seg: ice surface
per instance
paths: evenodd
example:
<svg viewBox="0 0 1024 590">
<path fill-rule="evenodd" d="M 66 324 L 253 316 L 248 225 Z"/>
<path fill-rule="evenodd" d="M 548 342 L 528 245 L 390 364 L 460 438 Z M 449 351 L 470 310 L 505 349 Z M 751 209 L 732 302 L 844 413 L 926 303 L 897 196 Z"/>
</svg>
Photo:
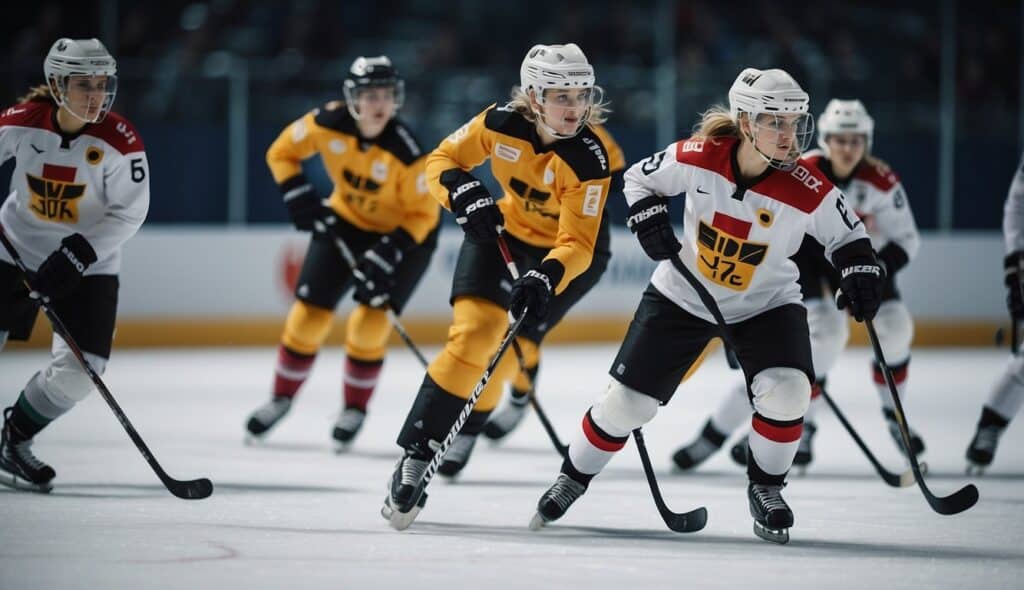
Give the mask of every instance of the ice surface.
<svg viewBox="0 0 1024 590">
<path fill-rule="evenodd" d="M 340 403 L 341 350 L 325 349 L 291 413 L 260 447 L 243 446 L 243 424 L 248 414 L 267 398 L 276 351 L 271 349 L 116 351 L 105 378 L 120 403 L 166 470 L 178 478 L 211 477 L 216 487 L 211 499 L 187 502 L 173 498 L 160 485 L 97 393 L 43 432 L 33 448 L 58 471 L 55 490 L 48 496 L 0 490 L 0 589 L 71 588 L 379 588 L 669 588 L 1019 588 L 1024 565 L 1024 428 L 1018 418 L 1003 438 L 994 466 L 978 483 L 982 500 L 965 514 L 945 518 L 932 512 L 916 487 L 896 490 L 885 486 L 826 407 L 820 411 L 814 463 L 805 477 L 791 476 L 786 495 L 797 518 L 788 546 L 771 545 L 754 537 L 746 503 L 744 474 L 723 452 L 694 474 L 681 476 L 669 472 L 671 453 L 695 434 L 728 385 L 738 377 L 717 353 L 644 431 L 667 501 L 677 512 L 707 505 L 710 521 L 703 532 L 681 536 L 666 529 L 653 506 L 632 442 L 616 457 L 564 519 L 535 534 L 526 529 L 538 497 L 556 477 L 560 462 L 534 415 L 499 448 L 482 441 L 458 482 L 432 481 L 427 506 L 409 530 L 397 533 L 378 515 L 386 484 L 399 452 L 393 441 L 423 375 L 417 361 L 403 348 L 391 351 L 363 431 L 349 453 L 335 456 L 328 436 Z M 909 423 L 925 437 L 932 490 L 944 496 L 967 483 L 963 457 L 982 403 L 1008 355 L 992 349 L 915 350 L 906 405 Z M 538 394 L 563 439 L 573 439 L 589 402 L 603 391 L 615 346 L 553 347 L 545 351 Z M 879 458 L 894 472 L 905 468 L 882 422 L 865 349 L 848 351 L 830 378 L 830 391 Z M 26 380 L 46 362 L 45 352 L 0 353 L 0 402 L 9 406 Z"/>
</svg>

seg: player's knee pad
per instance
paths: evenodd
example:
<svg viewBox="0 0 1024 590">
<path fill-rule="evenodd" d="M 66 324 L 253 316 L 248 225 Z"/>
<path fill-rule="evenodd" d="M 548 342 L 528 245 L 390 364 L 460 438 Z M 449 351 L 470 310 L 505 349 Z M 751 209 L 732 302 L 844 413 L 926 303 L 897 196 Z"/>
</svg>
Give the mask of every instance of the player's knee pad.
<svg viewBox="0 0 1024 590">
<path fill-rule="evenodd" d="M 75 404 L 84 399 L 93 391 L 94 384 L 88 374 L 84 371 L 71 351 L 61 339 L 55 338 L 51 363 L 42 371 L 36 374 L 25 388 L 25 394 L 30 404 L 43 415 L 52 419 L 72 408 Z M 101 376 L 105 369 L 107 359 L 91 353 L 83 352 L 83 356 L 97 374 Z"/>
<path fill-rule="evenodd" d="M 843 311 L 838 309 L 831 300 L 815 299 L 805 303 L 807 310 L 808 324 L 811 343 L 812 361 L 818 378 L 824 377 L 836 363 L 840 354 L 845 347 L 849 336 L 849 330 L 847 314 Z"/>
<path fill-rule="evenodd" d="M 287 317 L 284 332 L 282 336 L 282 343 L 289 349 L 302 354 L 311 355 L 316 354 L 332 327 L 333 311 L 311 305 L 302 301 L 296 301 L 292 306 Z"/>
<path fill-rule="evenodd" d="M 802 370 L 786 367 L 775 367 L 760 371 L 754 377 L 751 384 L 754 408 L 757 413 L 772 420 L 789 421 L 801 418 L 806 412 L 810 402 L 811 385 L 806 373 Z"/>
<path fill-rule="evenodd" d="M 348 318 L 346 338 L 346 348 L 347 354 L 359 360 L 370 361 L 376 361 L 384 358 L 391 326 L 386 311 L 364 305 L 357 305 Z"/>
<path fill-rule="evenodd" d="M 904 362 L 910 355 L 910 347 L 913 337 L 914 328 L 912 318 L 905 304 L 898 300 L 890 300 L 881 305 L 873 321 L 882 350 L 889 364 L 894 365 Z"/>
<path fill-rule="evenodd" d="M 594 423 L 606 432 L 614 436 L 626 436 L 633 430 L 642 426 L 652 419 L 656 415 L 659 405 L 659 401 L 648 395 L 639 392 L 614 379 L 612 379 L 603 398 L 592 406 L 590 413 Z"/>
</svg>

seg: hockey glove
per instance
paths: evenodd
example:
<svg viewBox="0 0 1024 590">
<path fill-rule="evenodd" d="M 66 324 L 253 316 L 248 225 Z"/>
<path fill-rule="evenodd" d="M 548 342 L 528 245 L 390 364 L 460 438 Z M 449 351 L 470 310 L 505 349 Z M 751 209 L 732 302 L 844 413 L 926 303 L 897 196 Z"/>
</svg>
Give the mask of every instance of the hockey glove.
<svg viewBox="0 0 1024 590">
<path fill-rule="evenodd" d="M 544 260 L 538 267 L 530 270 L 513 283 L 510 296 L 509 310 L 513 317 L 518 319 L 525 311 L 527 315 L 523 321 L 523 328 L 535 327 L 542 323 L 547 316 L 548 306 L 554 290 L 564 274 L 564 266 L 557 259 Z"/>
<path fill-rule="evenodd" d="M 280 187 L 289 216 L 294 226 L 301 231 L 313 231 L 315 222 L 322 217 L 326 208 L 323 204 L 314 187 L 306 179 L 303 175 L 299 174 L 283 182 Z"/>
<path fill-rule="evenodd" d="M 87 240 L 78 232 L 63 239 L 60 246 L 44 260 L 37 271 L 32 284 L 37 294 L 48 300 L 60 299 L 73 291 L 80 281 L 85 270 L 98 259 L 94 250 Z"/>
<path fill-rule="evenodd" d="M 657 261 L 669 259 L 677 255 L 682 246 L 676 237 L 671 226 L 667 203 L 661 196 L 650 196 L 639 200 L 630 207 L 626 226 L 637 236 L 644 251 L 652 259 Z"/>
<path fill-rule="evenodd" d="M 865 261 L 861 263 L 855 263 L 841 268 L 840 288 L 836 294 L 837 305 L 840 310 L 848 307 L 851 313 L 857 321 L 861 321 L 873 319 L 881 304 L 885 275 L 883 267 L 875 260 Z"/>
<path fill-rule="evenodd" d="M 1007 255 L 1004 259 L 1004 267 L 1005 271 L 1004 282 L 1007 289 L 1006 301 L 1009 312 L 1014 322 L 1024 319 L 1024 285 L 1021 281 L 1024 277 L 1022 270 L 1024 266 L 1024 253 L 1018 251 Z"/>
<path fill-rule="evenodd" d="M 395 285 L 395 274 L 406 253 L 412 250 L 416 244 L 412 237 L 402 229 L 397 229 L 390 234 L 382 236 L 363 256 L 353 271 L 356 281 L 354 299 L 360 303 L 373 307 L 384 307 L 390 300 L 390 293 Z"/>
<path fill-rule="evenodd" d="M 441 174 L 439 182 L 449 190 L 449 203 L 458 223 L 470 240 L 483 243 L 495 242 L 504 225 L 503 215 L 485 186 L 477 179 L 470 174 L 459 169 L 450 169 Z"/>
</svg>

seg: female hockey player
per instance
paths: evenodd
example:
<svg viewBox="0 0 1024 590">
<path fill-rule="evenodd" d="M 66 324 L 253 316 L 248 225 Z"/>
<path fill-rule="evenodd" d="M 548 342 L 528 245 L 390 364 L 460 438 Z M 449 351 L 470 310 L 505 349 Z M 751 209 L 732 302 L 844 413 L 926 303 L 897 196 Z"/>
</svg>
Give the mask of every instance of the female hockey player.
<svg viewBox="0 0 1024 590">
<path fill-rule="evenodd" d="M 28 278 L 35 291 L 30 293 L 6 248 L 0 248 L 0 349 L 7 339 L 24 340 L 30 335 L 37 315 L 39 297 L 47 300 L 98 375 L 103 373 L 110 355 L 116 315 L 122 245 L 135 234 L 149 210 L 149 173 L 142 138 L 129 121 L 110 110 L 117 92 L 116 61 L 98 39 L 61 39 L 54 43 L 44 61 L 45 84 L 34 88 L 16 105 L 0 113 L 0 160 L 16 159 L 11 182 L 12 191 L 0 209 L 0 227 L 32 273 Z M 43 492 L 50 491 L 56 471 L 33 455 L 31 445 L 36 434 L 87 396 L 95 387 L 64 340 L 54 334 L 49 364 L 31 377 L 13 406 L 6 409 L 0 443 L 0 484 Z"/>
<path fill-rule="evenodd" d="M 1019 410 L 1024 400 L 1024 358 L 1016 351 L 1003 374 L 996 383 L 982 409 L 976 432 L 967 449 L 968 473 L 981 474 L 992 462 L 1000 436 Z M 1024 154 L 1009 189 L 1004 208 L 1003 228 L 1007 254 L 1004 261 L 1007 302 L 1012 322 L 1018 325 L 1024 320 Z M 1014 342 L 1014 349 L 1018 347 L 1020 343 Z M 1020 337 L 1014 329 L 1014 337 Z"/>
<path fill-rule="evenodd" d="M 818 119 L 818 143 L 821 150 L 809 153 L 805 159 L 847 195 L 871 238 L 886 275 L 881 305 L 874 323 L 883 351 L 891 369 L 902 401 L 905 397 L 913 329 L 912 318 L 896 287 L 896 274 L 913 259 L 919 248 L 920 238 L 907 196 L 896 174 L 869 158 L 873 141 L 874 122 L 860 101 L 832 99 Z M 825 387 L 827 373 L 833 368 L 848 339 L 847 314 L 835 308 L 831 300 L 840 280 L 838 273 L 827 261 L 822 245 L 807 235 L 794 260 L 799 268 L 799 280 L 808 317 L 816 379 L 812 391 L 812 400 L 804 419 L 804 429 L 793 464 L 804 468 L 812 459 L 812 440 L 816 430 L 814 416 L 823 403 L 819 393 Z M 740 382 L 729 392 L 694 442 L 678 450 L 672 458 L 676 466 L 684 470 L 694 468 L 722 445 L 731 432 L 750 416 L 750 404 L 745 383 Z M 902 439 L 895 417 L 891 395 L 878 365 L 872 366 L 873 378 L 890 432 L 898 448 L 903 451 Z M 730 454 L 741 464 L 746 463 L 746 441 L 741 439 Z M 910 432 L 914 455 L 923 453 L 924 444 L 918 433 Z"/>
<path fill-rule="evenodd" d="M 404 451 L 392 477 L 382 513 L 396 529 L 408 527 L 426 500 L 425 494 L 415 503 L 412 496 L 433 454 L 433 446 L 444 439 L 464 407 L 509 325 L 507 309 L 517 317 L 528 308 L 519 343 L 528 357 L 536 357 L 536 345 L 593 283 L 608 260 L 595 262 L 599 267 L 586 276 L 599 244 L 602 214 L 610 183 L 608 154 L 591 125 L 604 122 L 605 110 L 592 68 L 578 45 L 534 45 L 521 64 L 520 85 L 513 88 L 511 102 L 491 106 L 448 137 L 427 159 L 427 177 L 432 195 L 453 212 L 466 235 L 459 254 L 452 287 L 453 320 L 445 347 L 430 365 L 397 441 Z M 460 469 L 485 421 L 499 400 L 503 381 L 511 380 L 517 368 L 516 356 L 506 353 L 446 457 L 442 471 L 452 475 Z M 488 160 L 505 196 L 498 203 L 469 171 Z M 495 242 L 502 233 L 523 276 L 513 282 Z"/>
<path fill-rule="evenodd" d="M 522 335 L 530 343 L 524 346 L 531 353 L 521 371 L 517 373 L 504 406 L 494 411 L 485 425 L 482 434 L 493 441 L 500 441 L 519 425 L 526 413 L 531 389 L 535 388 L 539 371 L 540 356 L 539 351 L 540 339 L 546 334 L 535 330 Z M 603 214 L 591 267 L 569 285 L 568 290 L 579 293 L 579 297 L 571 298 L 563 295 L 560 301 L 567 306 L 572 304 L 595 285 L 608 266 L 611 256 L 610 248 L 609 217 Z M 625 160 L 623 151 L 603 125 L 592 125 L 592 129 L 599 138 L 606 149 L 611 175 L 610 198 L 621 198 Z"/>
<path fill-rule="evenodd" d="M 290 124 L 267 150 L 267 164 L 281 191 L 293 224 L 299 231 L 313 231 L 295 290 L 296 300 L 289 312 L 281 339 L 271 399 L 252 414 L 246 425 L 249 436 L 262 437 L 286 415 L 302 383 L 307 379 L 317 353 L 332 327 L 333 311 L 344 294 L 354 286 L 357 305 L 348 319 L 343 384 L 344 405 L 331 435 L 340 446 L 350 444 L 360 429 L 381 371 L 391 328 L 386 308 L 399 314 L 426 270 L 437 243 L 440 209 L 428 194 L 424 173 L 425 154 L 405 123 L 395 117 L 404 97 L 404 83 L 388 57 L 358 57 L 352 64 L 343 86 L 345 102 L 331 101 Z M 303 174 L 301 162 L 319 154 L 335 187 L 326 205 Z M 339 249 L 344 246 L 361 258 L 353 271 Z"/>
<path fill-rule="evenodd" d="M 746 68 L 729 90 L 729 111 L 715 107 L 706 112 L 697 133 L 632 166 L 625 175 L 625 194 L 630 207 L 628 224 L 651 259 L 660 260 L 610 371 L 612 379 L 604 396 L 588 410 L 554 484 L 541 497 L 530 528 L 538 528 L 561 517 L 618 450 L 623 447 L 630 432 L 652 419 L 660 405 L 669 401 L 683 376 L 720 329 L 693 289 L 672 263 L 684 264 L 717 302 L 752 395 L 753 409 L 748 495 L 756 535 L 770 541 L 786 543 L 794 515 L 780 494 L 800 437 L 803 415 L 809 403 L 813 373 L 805 308 L 801 304 L 797 267 L 788 259 L 797 251 L 805 232 L 817 237 L 842 276 L 840 305 L 850 307 L 857 319 L 874 317 L 880 303 L 883 274 L 862 224 L 837 188 L 821 173 L 798 161 L 814 133 L 807 95 L 786 71 Z M 686 193 L 683 231 L 685 246 L 674 235 L 665 198 Z"/>
</svg>

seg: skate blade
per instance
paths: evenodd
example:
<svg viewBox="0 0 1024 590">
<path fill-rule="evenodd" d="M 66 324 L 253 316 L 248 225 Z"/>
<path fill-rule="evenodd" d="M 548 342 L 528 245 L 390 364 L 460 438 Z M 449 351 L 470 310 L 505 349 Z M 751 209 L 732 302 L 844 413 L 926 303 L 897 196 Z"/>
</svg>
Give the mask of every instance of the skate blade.
<svg viewBox="0 0 1024 590">
<path fill-rule="evenodd" d="M 548 522 L 538 511 L 532 517 L 528 526 L 529 530 L 534 531 L 538 531 L 545 527 Z"/>
<path fill-rule="evenodd" d="M 351 450 L 352 446 L 351 441 L 347 442 L 343 442 L 335 440 L 333 446 L 333 450 L 336 455 L 346 454 Z"/>
<path fill-rule="evenodd" d="M 421 506 L 414 506 L 408 513 L 393 509 L 386 504 L 382 511 L 382 516 L 388 511 L 387 519 L 391 527 L 398 531 L 402 531 L 408 528 L 414 521 L 421 510 Z"/>
<path fill-rule="evenodd" d="M 779 544 L 786 544 L 789 540 L 789 535 L 788 528 L 784 529 L 771 529 L 755 520 L 753 524 L 753 531 L 755 535 L 767 541 Z"/>
<path fill-rule="evenodd" d="M 256 435 L 247 432 L 244 437 L 243 442 L 244 446 L 251 447 L 256 447 L 261 446 L 265 443 L 265 439 L 263 435 Z"/>
<path fill-rule="evenodd" d="M 52 483 L 48 482 L 44 484 L 35 484 L 4 470 L 0 469 L 0 484 L 15 490 L 35 493 L 46 494 L 50 493 L 53 488 Z"/>
<path fill-rule="evenodd" d="M 967 467 L 965 472 L 967 476 L 974 477 L 982 477 L 987 467 L 982 465 L 972 463 L 968 463 Z"/>
</svg>

